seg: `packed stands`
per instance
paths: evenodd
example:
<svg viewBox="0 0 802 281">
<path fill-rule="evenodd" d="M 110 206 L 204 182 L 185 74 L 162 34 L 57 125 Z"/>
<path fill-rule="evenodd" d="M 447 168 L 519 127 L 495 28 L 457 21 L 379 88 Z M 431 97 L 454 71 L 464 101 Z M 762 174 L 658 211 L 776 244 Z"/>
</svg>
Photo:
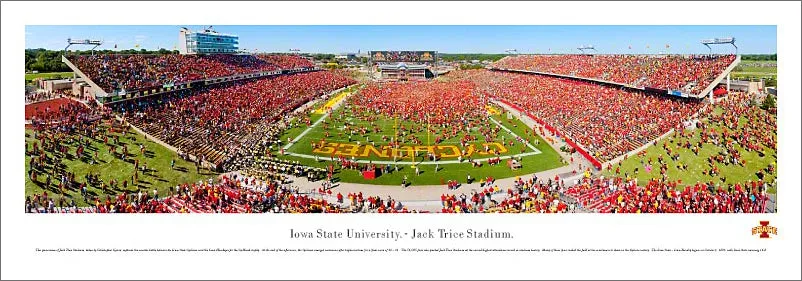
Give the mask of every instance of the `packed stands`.
<svg viewBox="0 0 802 281">
<path fill-rule="evenodd" d="M 74 56 L 68 58 L 73 64 L 106 92 L 111 92 L 116 89 L 135 90 L 161 86 L 172 83 L 183 83 L 202 79 L 224 77 L 241 74 L 246 74 L 302 67 L 313 67 L 312 62 L 301 57 L 288 55 L 279 55 L 263 56 L 218 54 L 212 55 L 127 55 L 107 54 L 90 56 Z"/>
<path fill-rule="evenodd" d="M 261 54 L 256 56 L 257 58 L 276 66 L 281 69 L 311 68 L 315 66 L 313 62 L 305 58 L 299 56 L 279 55 L 263 55 Z"/>
<path fill-rule="evenodd" d="M 678 90 L 698 95 L 704 89 L 735 60 L 735 55 L 664 55 L 658 56 L 636 55 L 524 55 L 506 57 L 493 65 L 497 68 L 533 71 L 601 80 L 639 87 Z"/>
<path fill-rule="evenodd" d="M 579 148 L 585 150 L 601 162 L 605 162 L 641 146 L 674 128 L 699 110 L 703 104 L 698 102 L 636 92 L 572 80 L 542 76 L 492 71 L 475 71 L 464 78 L 482 82 L 481 91 L 490 98 L 506 103 L 518 108 L 546 126 L 547 129 L 566 138 L 567 143 L 576 142 Z"/>
<path fill-rule="evenodd" d="M 186 91 L 172 96 L 126 102 L 115 106 L 129 122 L 153 136 L 177 148 L 181 151 L 200 158 L 200 162 L 208 161 L 218 168 L 229 159 L 229 154 L 234 152 L 246 141 L 245 136 L 260 137 L 250 133 L 280 118 L 286 113 L 323 94 L 355 83 L 353 79 L 328 72 L 315 72 L 294 74 L 248 81 L 241 81 L 228 85 L 217 86 L 199 90 Z"/>
</svg>

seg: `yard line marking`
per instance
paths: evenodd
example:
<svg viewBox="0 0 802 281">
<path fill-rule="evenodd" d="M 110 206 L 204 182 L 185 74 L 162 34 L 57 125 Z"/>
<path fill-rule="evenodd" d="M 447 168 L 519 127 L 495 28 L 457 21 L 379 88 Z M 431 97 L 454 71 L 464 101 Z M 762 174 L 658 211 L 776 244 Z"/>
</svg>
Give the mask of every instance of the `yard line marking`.
<svg viewBox="0 0 802 281">
<path fill-rule="evenodd" d="M 499 126 L 513 136 L 513 137 L 518 138 L 519 136 L 506 127 L 504 125 L 492 118 L 489 118 L 490 120 Z M 536 148 L 527 141 L 525 139 L 521 138 L 522 139 L 523 139 L 526 145 L 533 150 L 539 154 L 541 151 Z"/>
<path fill-rule="evenodd" d="M 329 113 L 325 113 L 321 118 L 305 130 L 290 142 L 282 148 L 285 150 L 287 150 L 298 141 L 302 139 L 303 137 L 304 136 L 320 123 L 326 119 L 329 115 Z"/>
<path fill-rule="evenodd" d="M 282 149 L 287 150 L 292 146 L 310 131 L 314 128 L 320 123 L 326 119 L 327 119 L 330 114 L 329 112 L 332 112 L 340 107 L 345 100 L 346 97 L 358 91 L 358 89 L 355 90 L 336 97 L 339 99 L 335 104 L 331 106 L 331 110 L 326 112 L 321 118 L 305 130 L 286 145 Z M 339 98 L 341 96 L 343 98 Z M 342 95 L 347 95 L 343 96 Z"/>
</svg>

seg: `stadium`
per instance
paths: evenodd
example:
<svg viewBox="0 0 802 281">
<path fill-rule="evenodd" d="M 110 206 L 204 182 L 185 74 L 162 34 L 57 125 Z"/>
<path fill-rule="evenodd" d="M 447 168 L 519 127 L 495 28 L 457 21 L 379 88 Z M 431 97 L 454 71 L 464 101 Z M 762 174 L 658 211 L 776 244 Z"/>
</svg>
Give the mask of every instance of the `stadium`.
<svg viewBox="0 0 802 281">
<path fill-rule="evenodd" d="M 360 69 L 333 69 L 312 54 L 243 52 L 238 46 L 239 36 L 220 33 L 210 28 L 198 32 L 181 28 L 177 51 L 162 54 L 88 53 L 69 52 L 70 45 L 101 46 L 101 40 L 70 39 L 59 59 L 71 72 L 69 79 L 38 79 L 26 94 L 25 119 L 26 213 L 589 213 L 776 213 L 777 142 L 776 95 L 761 82 L 736 80 L 731 76 L 743 61 L 737 51 L 728 54 L 602 54 L 583 52 L 593 46 L 581 46 L 578 54 L 507 54 L 474 70 L 450 66 L 438 50 L 370 50 Z M 701 40 L 706 47 L 735 46 L 735 37 Z"/>
</svg>

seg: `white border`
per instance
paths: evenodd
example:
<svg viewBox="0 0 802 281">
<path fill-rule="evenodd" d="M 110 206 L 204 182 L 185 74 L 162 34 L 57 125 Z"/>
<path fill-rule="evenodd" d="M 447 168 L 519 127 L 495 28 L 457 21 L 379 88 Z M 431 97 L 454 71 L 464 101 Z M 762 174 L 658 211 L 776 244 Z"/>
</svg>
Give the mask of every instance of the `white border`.
<svg viewBox="0 0 802 281">
<path fill-rule="evenodd" d="M 774 278 L 800 279 L 800 148 L 798 138 L 800 134 L 800 2 L 629 2 L 511 3 L 451 2 L 377 3 L 355 2 L 256 3 L 114 2 L 40 2 L 34 3 L 2 2 L 2 129 L 2 204 L 2 278 L 73 278 L 77 279 L 128 278 L 238 279 L 243 278 L 333 278 L 360 279 L 395 278 L 675 278 L 757 279 Z M 758 24 L 777 25 L 780 87 L 779 118 L 779 214 L 758 215 L 343 215 L 157 215 L 90 215 L 34 216 L 23 214 L 23 177 L 22 152 L 22 74 L 25 24 L 141 24 L 151 24 L 441 24 L 709 24 Z M 369 247 L 406 246 L 426 247 L 463 246 L 502 247 L 724 247 L 767 248 L 763 255 L 618 254 L 610 255 L 568 253 L 547 255 L 459 253 L 411 253 L 391 255 L 288 254 L 274 255 L 227 254 L 188 254 L 124 255 L 116 254 L 36 255 L 31 247 L 112 247 L 116 246 L 159 247 L 291 247 L 302 245 L 309 247 Z M 319 228 L 341 229 L 348 227 L 376 230 L 439 227 L 459 229 L 488 227 L 513 232 L 516 238 L 507 242 L 461 241 L 386 242 L 381 240 L 351 241 L 293 241 L 287 238 L 290 226 L 304 231 Z M 760 220 L 768 220 L 780 230 L 774 239 L 757 239 L 748 232 Z"/>
</svg>

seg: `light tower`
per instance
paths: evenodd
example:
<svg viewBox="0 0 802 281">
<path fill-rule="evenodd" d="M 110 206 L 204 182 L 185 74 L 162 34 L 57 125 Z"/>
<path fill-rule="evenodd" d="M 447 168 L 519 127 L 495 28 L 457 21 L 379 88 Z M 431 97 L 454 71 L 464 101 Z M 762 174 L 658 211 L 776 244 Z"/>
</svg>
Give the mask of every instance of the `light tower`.
<svg viewBox="0 0 802 281">
<path fill-rule="evenodd" d="M 732 45 L 735 49 L 735 55 L 737 56 L 738 52 L 738 48 L 734 41 L 736 41 L 734 37 L 727 37 L 723 38 L 705 39 L 699 42 L 704 45 L 708 48 L 711 55 L 712 55 L 712 49 L 709 45 L 715 45 L 728 44 Z M 730 73 L 727 73 L 727 90 L 729 93 L 730 87 Z M 714 97 L 713 90 L 710 91 L 709 96 L 711 104 L 714 103 Z"/>
<path fill-rule="evenodd" d="M 598 52 L 593 45 L 582 45 L 576 48 L 583 54 L 585 54 L 585 50 L 592 50 L 596 53 Z"/>
<path fill-rule="evenodd" d="M 103 44 L 102 40 L 79 39 L 74 39 L 68 38 L 67 41 L 68 45 L 65 47 L 64 52 L 65 56 L 69 47 L 73 45 L 91 45 L 95 46 L 90 50 L 92 51 L 92 55 L 94 55 L 94 50 L 98 47 Z"/>
<path fill-rule="evenodd" d="M 709 50 L 712 55 L 712 49 L 709 45 L 731 44 L 735 49 L 735 53 L 737 56 L 738 52 L 738 48 L 736 44 L 735 46 L 735 41 L 736 41 L 734 37 L 729 37 L 725 38 L 718 38 L 701 40 L 701 44 L 705 45 Z"/>
</svg>

